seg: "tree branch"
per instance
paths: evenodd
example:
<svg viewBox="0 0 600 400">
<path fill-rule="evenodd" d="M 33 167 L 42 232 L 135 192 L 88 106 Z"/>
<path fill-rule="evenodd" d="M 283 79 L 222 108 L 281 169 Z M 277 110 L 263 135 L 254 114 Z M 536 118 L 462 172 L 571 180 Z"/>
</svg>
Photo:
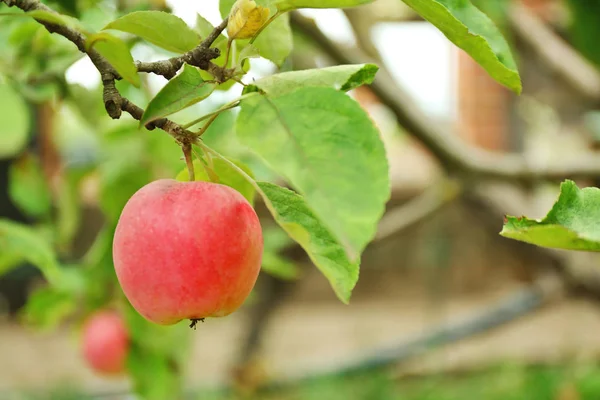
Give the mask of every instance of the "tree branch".
<svg viewBox="0 0 600 400">
<path fill-rule="evenodd" d="M 591 101 L 600 104 L 600 73 L 591 63 L 564 41 L 526 7 L 516 2 L 510 6 L 508 17 L 514 31 L 523 42 L 527 43 L 550 68 L 564 79 L 581 94 Z"/>
<path fill-rule="evenodd" d="M 220 49 L 210 47 L 226 27 L 228 22 L 228 17 L 212 30 L 210 35 L 205 38 L 196 48 L 180 56 L 154 62 L 136 62 L 136 66 L 139 72 L 148 72 L 163 76 L 168 79 L 172 79 L 184 63 L 196 66 L 204 70 L 214 69 L 215 65 L 210 61 L 220 56 Z"/>
<path fill-rule="evenodd" d="M 462 191 L 459 183 L 454 181 L 442 181 L 441 183 L 433 184 L 421 194 L 415 197 L 404 204 L 390 210 L 384 215 L 379 224 L 376 236 L 373 240 L 372 244 L 385 240 L 398 233 L 418 223 L 423 221 L 434 214 L 443 207 L 459 197 Z"/>
<path fill-rule="evenodd" d="M 122 79 L 114 68 L 93 48 L 87 49 L 85 36 L 80 32 L 67 26 L 47 22 L 42 20 L 35 19 L 51 33 L 59 34 L 74 44 L 82 53 L 86 53 L 100 74 L 104 89 L 103 94 L 104 105 L 109 116 L 114 119 L 120 119 L 123 110 L 128 113 L 136 120 L 141 120 L 144 110 L 121 95 L 115 85 L 115 80 Z M 164 76 L 169 79 L 174 76 L 185 62 L 205 70 L 214 71 L 216 66 L 210 61 L 220 55 L 219 49 L 210 47 L 226 27 L 228 19 L 225 19 L 194 49 L 178 57 L 150 63 L 140 62 L 135 63 L 139 72 L 149 72 Z M 192 132 L 165 118 L 161 118 L 146 125 L 147 128 L 151 130 L 157 127 L 168 133 L 179 143 L 183 145 L 191 143 L 197 135 Z M 24 11 L 41 10 L 50 13 L 59 14 L 38 0 L 0 0 L 10 7 L 16 7 Z"/>
<path fill-rule="evenodd" d="M 407 362 L 431 350 L 477 336 L 496 328 L 512 323 L 539 310 L 543 307 L 557 301 L 563 295 L 564 289 L 562 282 L 555 275 L 549 274 L 539 278 L 536 282 L 527 287 L 516 290 L 488 307 L 483 311 L 475 312 L 471 315 L 429 328 L 426 332 L 392 346 L 387 346 L 347 361 L 341 365 L 313 369 L 308 373 L 302 372 L 295 375 L 282 377 L 269 382 L 268 388 L 281 388 L 307 380 L 333 375 L 357 373 Z"/>
<path fill-rule="evenodd" d="M 474 178 L 483 178 L 510 181 L 533 181 L 543 179 L 558 180 L 566 178 L 584 178 L 600 176 L 600 163 L 597 156 L 591 153 L 579 155 L 568 162 L 552 163 L 545 165 L 532 165 L 524 156 L 517 154 L 498 154 L 469 146 L 445 128 L 434 122 L 422 112 L 416 103 L 396 81 L 384 67 L 382 65 L 371 87 L 373 91 L 379 98 L 395 115 L 400 125 L 424 144 L 449 172 Z M 355 48 L 348 48 L 331 40 L 323 34 L 313 21 L 295 12 L 291 12 L 292 25 L 311 38 L 338 64 L 352 64 L 373 63 L 372 59 Z"/>
</svg>

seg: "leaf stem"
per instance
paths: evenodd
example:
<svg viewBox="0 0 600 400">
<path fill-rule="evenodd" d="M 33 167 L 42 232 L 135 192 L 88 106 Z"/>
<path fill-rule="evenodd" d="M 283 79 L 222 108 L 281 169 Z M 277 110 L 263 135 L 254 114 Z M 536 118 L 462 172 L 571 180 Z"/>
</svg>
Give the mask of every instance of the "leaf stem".
<svg viewBox="0 0 600 400">
<path fill-rule="evenodd" d="M 188 129 L 193 126 L 211 117 L 216 114 L 220 114 L 222 112 L 236 107 L 240 105 L 242 100 L 246 99 L 257 94 L 254 92 L 243 95 L 239 98 L 228 103 L 222 106 L 218 109 L 203 116 L 182 126 L 183 129 Z"/>
<path fill-rule="evenodd" d="M 195 155 L 201 162 L 204 169 L 208 176 L 210 181 L 214 183 L 220 183 L 220 180 L 214 169 L 214 163 L 211 154 L 207 152 L 203 149 L 201 149 L 205 157 L 200 156 L 194 149 L 193 151 Z"/>
<path fill-rule="evenodd" d="M 207 153 L 211 154 L 224 161 L 232 168 L 244 177 L 248 182 L 252 184 L 259 194 L 265 197 L 264 193 L 260 187 L 255 180 L 242 169 L 234 163 L 230 161 L 230 160 L 213 149 L 205 144 L 201 139 L 197 139 L 194 144 L 201 148 L 205 154 Z"/>
<path fill-rule="evenodd" d="M 220 114 L 221 113 L 214 113 L 209 119 L 203 127 L 197 132 L 196 136 L 199 137 L 203 135 Z"/>
<path fill-rule="evenodd" d="M 227 68 L 227 67 L 229 60 L 231 49 L 234 39 L 229 38 L 228 41 L 226 50 L 226 54 L 224 64 L 222 68 Z"/>
<path fill-rule="evenodd" d="M 263 24 L 255 34 L 250 41 L 249 44 L 253 44 L 256 39 L 259 35 L 259 34 L 263 32 L 266 27 L 272 23 L 276 18 L 283 14 L 283 12 L 279 11 L 272 16 L 272 17 Z"/>
<path fill-rule="evenodd" d="M 189 177 L 189 181 L 192 181 L 191 182 L 195 181 L 195 173 L 193 163 L 192 152 L 192 148 L 191 144 L 187 143 L 186 143 L 182 145 L 182 149 L 185 159 L 188 171 Z"/>
</svg>

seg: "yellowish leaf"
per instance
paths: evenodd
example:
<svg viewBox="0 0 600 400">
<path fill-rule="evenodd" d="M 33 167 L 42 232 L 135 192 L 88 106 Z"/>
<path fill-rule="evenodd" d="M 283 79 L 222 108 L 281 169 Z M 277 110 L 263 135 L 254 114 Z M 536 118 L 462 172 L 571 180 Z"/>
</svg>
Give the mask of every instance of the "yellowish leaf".
<svg viewBox="0 0 600 400">
<path fill-rule="evenodd" d="M 258 6 L 254 0 L 237 0 L 233 6 L 229 16 L 227 31 L 230 39 L 247 39 L 251 38 L 261 29 L 268 19 L 270 15 L 269 8 Z"/>
</svg>

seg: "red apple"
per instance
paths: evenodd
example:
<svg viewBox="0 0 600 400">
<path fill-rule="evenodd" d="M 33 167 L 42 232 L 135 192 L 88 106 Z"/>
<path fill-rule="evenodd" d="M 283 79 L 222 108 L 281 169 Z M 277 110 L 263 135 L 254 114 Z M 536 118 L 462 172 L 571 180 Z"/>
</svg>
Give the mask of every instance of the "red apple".
<svg viewBox="0 0 600 400">
<path fill-rule="evenodd" d="M 85 359 L 96 372 L 109 375 L 122 374 L 125 370 L 126 360 L 129 348 L 128 332 L 125 323 L 121 317 L 117 312 L 110 310 L 107 310 L 98 312 L 90 317 L 84 324 L 82 336 L 83 342 L 83 354 Z"/>
<path fill-rule="evenodd" d="M 170 325 L 189 318 L 193 323 L 206 317 L 223 317 L 235 311 L 242 305 L 254 286 L 260 270 L 263 246 L 262 233 L 259 219 L 249 202 L 237 191 L 227 186 L 204 181 L 184 182 L 164 178 L 146 185 L 132 196 L 122 211 L 115 233 L 113 245 L 113 257 L 116 274 L 124 293 L 134 308 L 148 320 L 161 325 Z"/>
</svg>

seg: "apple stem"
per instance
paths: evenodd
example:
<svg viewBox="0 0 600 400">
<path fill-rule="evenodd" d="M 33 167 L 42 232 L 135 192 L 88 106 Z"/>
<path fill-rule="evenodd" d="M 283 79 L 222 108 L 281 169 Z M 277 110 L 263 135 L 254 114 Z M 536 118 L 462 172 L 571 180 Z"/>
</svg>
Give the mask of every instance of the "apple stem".
<svg viewBox="0 0 600 400">
<path fill-rule="evenodd" d="M 195 173 L 193 163 L 192 152 L 192 148 L 191 144 L 187 143 L 182 145 L 182 148 L 184 155 L 188 171 L 189 177 L 189 181 L 195 181 Z"/>
<path fill-rule="evenodd" d="M 204 318 L 199 318 L 197 319 L 190 319 L 190 323 L 189 327 L 194 329 L 195 330 L 196 330 L 196 326 L 198 322 L 204 322 Z"/>
</svg>

